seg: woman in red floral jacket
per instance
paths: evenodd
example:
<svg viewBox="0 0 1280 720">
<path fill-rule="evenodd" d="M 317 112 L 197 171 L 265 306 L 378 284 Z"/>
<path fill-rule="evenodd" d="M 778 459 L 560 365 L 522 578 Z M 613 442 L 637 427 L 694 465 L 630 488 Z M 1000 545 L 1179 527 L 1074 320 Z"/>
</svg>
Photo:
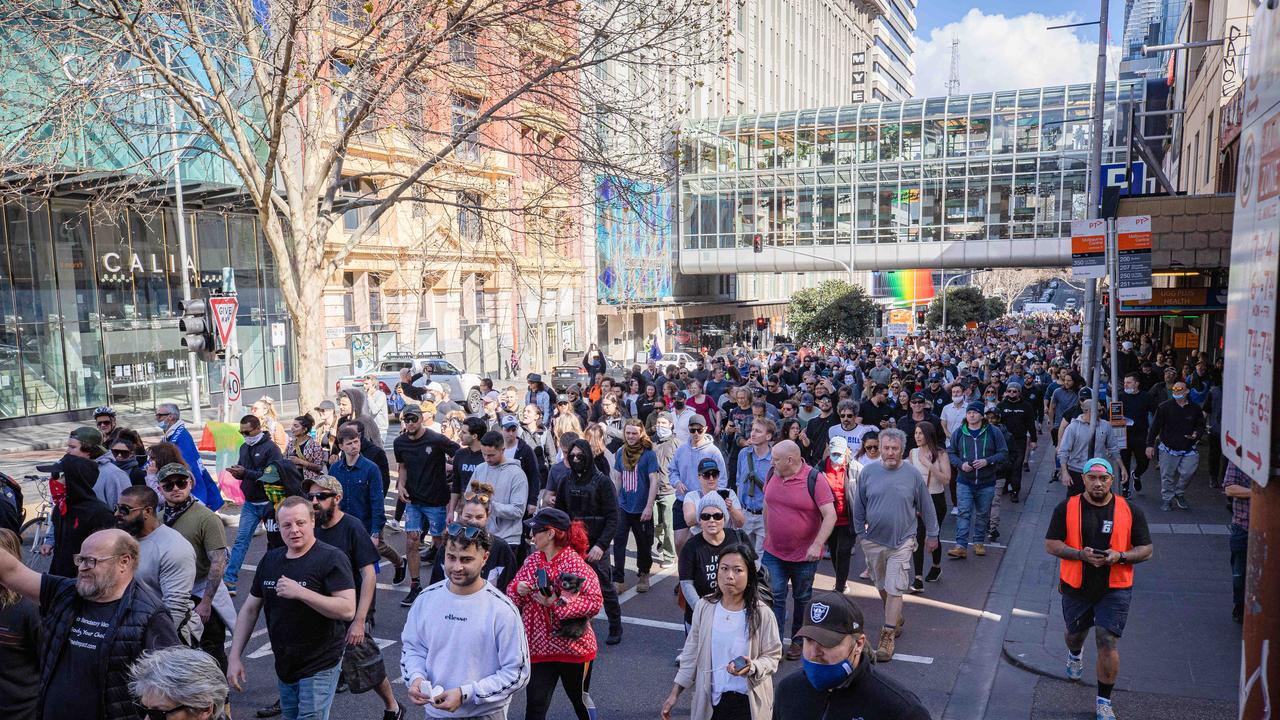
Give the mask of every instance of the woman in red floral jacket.
<svg viewBox="0 0 1280 720">
<path fill-rule="evenodd" d="M 596 655 L 597 643 L 590 621 L 602 608 L 602 597 L 596 573 L 583 559 L 589 540 L 582 522 L 572 522 L 566 512 L 553 508 L 542 508 L 527 522 L 535 548 L 506 589 L 520 611 L 527 633 L 532 666 L 529 684 L 526 689 L 526 720 L 544 720 L 557 682 L 562 683 L 579 720 L 589 720 L 594 714 L 594 704 L 589 694 L 592 663 Z"/>
</svg>

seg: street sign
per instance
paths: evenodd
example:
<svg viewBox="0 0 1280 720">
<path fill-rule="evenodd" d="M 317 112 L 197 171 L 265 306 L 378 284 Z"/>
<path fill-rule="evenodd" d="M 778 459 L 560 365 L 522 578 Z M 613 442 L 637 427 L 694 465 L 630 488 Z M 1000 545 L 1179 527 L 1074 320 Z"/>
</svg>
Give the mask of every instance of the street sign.
<svg viewBox="0 0 1280 720">
<path fill-rule="evenodd" d="M 1116 218 L 1117 248 L 1118 252 L 1117 293 L 1118 300 L 1150 300 L 1152 296 L 1152 237 L 1150 216 L 1136 216 Z"/>
<path fill-rule="evenodd" d="M 1072 220 L 1072 277 L 1077 279 L 1102 278 L 1106 273 L 1106 219 L 1101 219 Z"/>
<path fill-rule="evenodd" d="M 224 391 L 228 400 L 233 403 L 240 401 L 242 387 L 240 377 L 237 370 L 228 370 L 225 376 L 224 385 Z"/>
<path fill-rule="evenodd" d="M 234 327 L 238 304 L 237 298 L 233 296 L 211 297 L 209 303 L 213 312 L 215 326 L 218 331 L 221 344 L 226 345 L 230 340 Z"/>
<path fill-rule="evenodd" d="M 286 344 L 286 336 L 285 323 L 281 322 L 273 322 L 271 325 L 271 343 L 273 347 L 284 347 Z"/>
<path fill-rule="evenodd" d="M 1222 449 L 1225 455 L 1260 486 L 1266 486 L 1272 463 L 1271 433 L 1273 397 L 1273 374 L 1277 305 L 1278 261 L 1280 257 L 1280 126 L 1280 73 L 1260 72 L 1248 77 L 1246 106 L 1240 142 L 1241 151 L 1238 169 L 1226 319 Z M 1260 9 L 1254 20 L 1255 54 L 1249 62 L 1259 68 L 1275 68 L 1280 60 L 1280 42 L 1273 41 L 1280 32 L 1280 12 Z"/>
</svg>

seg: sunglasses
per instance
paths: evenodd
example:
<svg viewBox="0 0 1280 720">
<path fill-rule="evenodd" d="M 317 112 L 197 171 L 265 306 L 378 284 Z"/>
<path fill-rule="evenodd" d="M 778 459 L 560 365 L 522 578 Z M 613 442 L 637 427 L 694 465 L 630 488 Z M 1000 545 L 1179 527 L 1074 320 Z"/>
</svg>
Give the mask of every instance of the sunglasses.
<svg viewBox="0 0 1280 720">
<path fill-rule="evenodd" d="M 178 712 L 191 709 L 187 706 L 183 705 L 179 705 L 169 709 L 150 708 L 145 706 L 140 703 L 134 703 L 137 711 L 149 720 L 165 720 L 172 715 Z"/>
<path fill-rule="evenodd" d="M 702 521 L 722 521 L 725 516 L 721 513 L 703 513 L 699 516 Z"/>
<path fill-rule="evenodd" d="M 336 493 L 329 491 L 322 492 L 308 493 L 306 497 L 313 502 L 323 501 L 331 498 L 338 497 Z"/>
<path fill-rule="evenodd" d="M 840 413 L 839 417 L 844 418 L 854 418 L 858 417 L 854 414 L 850 413 Z"/>
<path fill-rule="evenodd" d="M 95 425 L 99 427 L 108 427 L 113 425 L 113 421 L 109 420 L 104 421 L 95 421 Z"/>
<path fill-rule="evenodd" d="M 114 513 L 118 515 L 128 515 L 142 508 L 140 507 L 133 507 L 122 503 L 116 505 L 114 508 Z"/>
<path fill-rule="evenodd" d="M 246 437 L 254 435 L 257 432 L 253 431 L 246 431 L 243 430 L 239 431 L 242 436 Z"/>
<path fill-rule="evenodd" d="M 171 480 L 167 479 L 159 483 L 162 490 L 169 491 L 175 489 L 185 489 L 190 482 L 185 478 Z"/>
<path fill-rule="evenodd" d="M 869 444 L 863 443 L 863 449 L 869 452 L 874 451 L 878 451 L 879 447 L 877 444 Z"/>
<path fill-rule="evenodd" d="M 449 538 L 461 540 L 468 544 L 474 541 L 483 529 L 479 527 L 465 525 L 455 522 L 447 524 L 445 533 Z"/>
<path fill-rule="evenodd" d="M 701 474 L 700 477 L 709 478 L 717 478 L 720 476 L 720 472 L 718 471 L 709 471 Z"/>
<path fill-rule="evenodd" d="M 690 427 L 689 430 L 690 434 L 701 434 L 704 432 L 704 428 L 700 428 Z"/>
<path fill-rule="evenodd" d="M 126 459 L 130 457 L 134 454 L 131 450 L 125 449 L 127 450 L 112 450 L 112 455 L 117 458 Z"/>
</svg>

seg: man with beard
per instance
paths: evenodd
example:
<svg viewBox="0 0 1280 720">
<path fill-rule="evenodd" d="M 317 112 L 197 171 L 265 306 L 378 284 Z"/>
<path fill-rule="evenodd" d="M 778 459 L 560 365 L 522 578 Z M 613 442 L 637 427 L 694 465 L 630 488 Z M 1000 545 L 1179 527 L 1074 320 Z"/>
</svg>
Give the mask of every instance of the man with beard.
<svg viewBox="0 0 1280 720">
<path fill-rule="evenodd" d="M 555 507 L 567 513 L 572 520 L 582 521 L 587 531 L 590 548 L 585 559 L 595 572 L 600 585 L 609 628 L 606 644 L 615 645 L 622 641 L 621 609 L 613 582 L 608 551 L 618 526 L 618 502 L 613 482 L 596 468 L 589 441 L 580 439 L 575 442 L 567 455 L 570 474 L 556 490 Z"/>
<path fill-rule="evenodd" d="M 353 578 L 358 578 L 356 585 L 356 613 L 346 632 L 346 650 L 344 656 L 344 673 L 354 674 L 358 656 L 360 672 L 367 673 L 372 666 L 374 672 L 383 676 L 373 689 L 384 702 L 383 720 L 403 720 L 404 708 L 397 703 L 382 665 L 380 651 L 370 634 L 374 625 L 374 601 L 377 585 L 376 571 L 379 555 L 370 535 L 358 519 L 342 510 L 343 486 L 336 478 L 322 474 L 303 485 L 315 513 L 315 540 L 336 548 L 348 558 Z M 346 679 L 348 683 L 354 682 L 349 675 Z"/>
<path fill-rule="evenodd" d="M 190 591 L 196 614 L 204 626 L 197 646 L 216 660 L 225 673 L 227 663 L 224 643 L 228 628 L 233 628 L 236 611 L 222 580 L 227 560 L 226 533 L 221 519 L 203 503 L 197 501 L 192 494 L 194 486 L 189 469 L 183 463 L 168 463 L 157 471 L 157 483 L 165 501 L 162 511 L 164 524 L 179 532 L 191 545 L 195 554 L 195 580 Z"/>
<path fill-rule="evenodd" d="M 98 476 L 98 465 L 91 460 L 68 454 L 56 463 L 36 466 L 36 471 L 51 474 L 50 491 L 55 506 L 52 514 L 53 532 L 46 536 L 46 543 L 39 549 L 42 554 L 52 554 L 49 572 L 53 575 L 64 577 L 75 577 L 78 572 L 73 560 L 75 554 L 79 553 L 86 538 L 97 531 L 116 527 L 112 510 L 94 494 L 93 486 Z"/>
<path fill-rule="evenodd" d="M 138 543 L 122 530 L 101 530 L 87 537 L 73 560 L 78 569 L 76 579 L 37 574 L 8 553 L 0 553 L 0 584 L 39 604 L 42 622 L 39 716 L 45 720 L 137 720 L 138 712 L 129 691 L 129 665 L 144 651 L 177 645 L 178 637 L 168 612 L 157 595 L 133 580 L 139 557 Z"/>
<path fill-rule="evenodd" d="M 515 606 L 500 589 L 487 582 L 481 573 L 489 554 L 491 536 L 483 528 L 449 524 L 443 549 L 446 581 L 428 586 L 410 609 L 402 632 L 401 671 L 411 702 L 425 708 L 427 718 L 505 718 L 511 697 L 528 683 L 530 674 L 529 650 L 524 624 Z M 457 713 L 465 704 L 466 713 Z"/>
<path fill-rule="evenodd" d="M 140 554 L 134 577 L 136 582 L 160 596 L 171 617 L 181 639 L 188 645 L 200 635 L 198 622 L 193 621 L 191 594 L 196 575 L 196 561 L 193 547 L 179 532 L 162 524 L 157 514 L 159 499 L 154 490 L 144 485 L 131 487 L 125 490 L 114 510 L 117 526 L 139 542 Z"/>
</svg>

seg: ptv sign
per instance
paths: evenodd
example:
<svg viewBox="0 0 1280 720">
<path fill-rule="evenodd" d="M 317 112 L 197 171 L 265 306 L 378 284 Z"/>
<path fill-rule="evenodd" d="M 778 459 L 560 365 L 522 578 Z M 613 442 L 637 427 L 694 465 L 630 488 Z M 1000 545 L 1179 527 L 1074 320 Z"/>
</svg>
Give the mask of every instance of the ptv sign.
<svg viewBox="0 0 1280 720">
<path fill-rule="evenodd" d="M 214 297 L 209 300 L 212 311 L 215 326 L 218 332 L 220 344 L 225 346 L 230 340 L 234 328 L 236 315 L 238 308 L 238 300 L 234 297 Z"/>
</svg>

